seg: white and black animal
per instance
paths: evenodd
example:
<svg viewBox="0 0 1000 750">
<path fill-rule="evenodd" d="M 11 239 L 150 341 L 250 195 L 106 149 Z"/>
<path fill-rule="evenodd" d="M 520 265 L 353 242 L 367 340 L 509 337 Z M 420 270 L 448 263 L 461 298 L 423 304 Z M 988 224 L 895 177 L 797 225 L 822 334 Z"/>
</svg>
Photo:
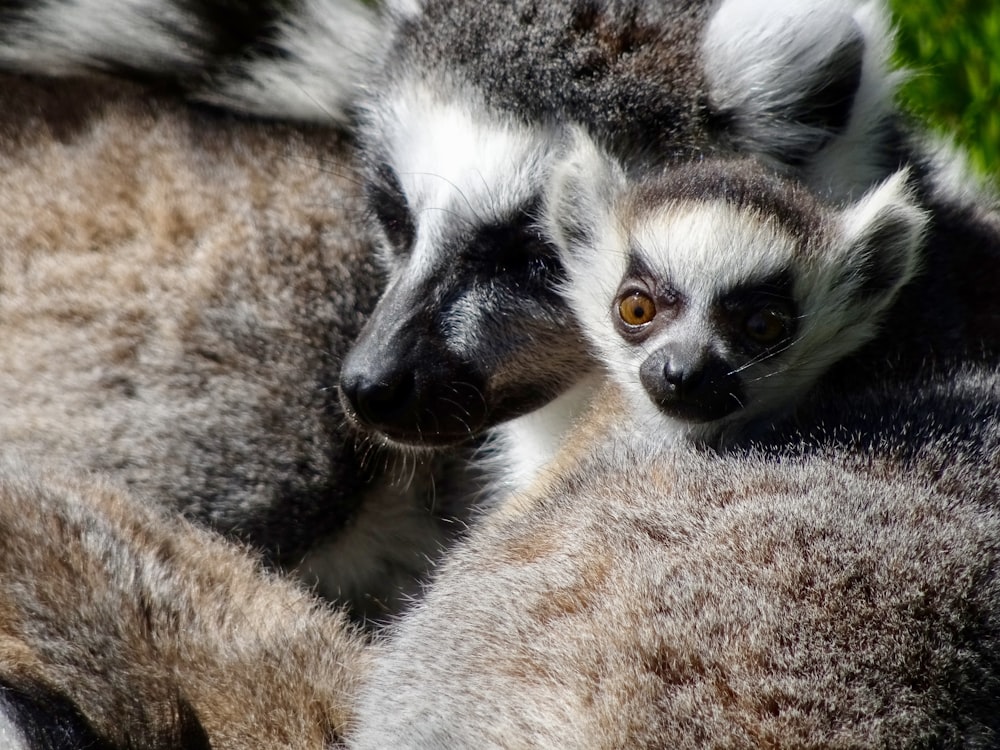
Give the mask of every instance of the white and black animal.
<svg viewBox="0 0 1000 750">
<path fill-rule="evenodd" d="M 787 414 L 834 364 L 877 337 L 885 314 L 919 269 L 926 218 L 908 185 L 908 172 L 902 170 L 846 208 L 828 207 L 798 183 L 780 177 L 748 160 L 711 159 L 666 170 L 661 176 L 633 181 L 585 135 L 575 134 L 563 163 L 556 167 L 546 206 L 546 225 L 568 275 L 563 291 L 604 371 L 620 384 L 638 428 L 672 432 L 691 441 L 723 447 Z"/>
<path fill-rule="evenodd" d="M 806 398 L 795 422 L 719 452 L 697 450 L 676 434 L 713 435 L 739 412 L 724 413 L 735 390 L 755 417 L 793 402 L 829 368 L 874 337 L 880 321 L 915 271 L 926 218 L 901 172 L 845 208 L 829 207 L 799 187 L 745 162 L 707 160 L 632 182 L 585 138 L 578 138 L 565 166 L 557 167 L 548 209 L 569 277 L 566 291 L 604 367 L 603 382 L 572 429 L 551 447 L 556 456 L 476 526 L 440 566 L 426 595 L 390 632 L 363 691 L 352 748 L 678 747 L 827 747 L 994 746 L 1000 739 L 995 703 L 1000 690 L 1000 481 L 1000 380 L 992 362 L 884 373 L 832 399 Z M 721 350 L 744 333 L 769 339 L 772 363 L 745 353 L 750 369 L 786 382 L 772 393 L 759 383 L 733 383 L 727 363 L 719 392 L 685 399 L 665 386 L 664 347 L 712 345 Z M 665 314 L 668 318 L 646 334 L 636 330 Z"/>
</svg>

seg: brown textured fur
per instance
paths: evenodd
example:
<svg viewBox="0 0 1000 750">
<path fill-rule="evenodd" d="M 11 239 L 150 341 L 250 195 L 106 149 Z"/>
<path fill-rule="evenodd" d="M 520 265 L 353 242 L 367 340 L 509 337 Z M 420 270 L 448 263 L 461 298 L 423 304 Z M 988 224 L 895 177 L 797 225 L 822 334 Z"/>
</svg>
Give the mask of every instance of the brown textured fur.
<svg viewBox="0 0 1000 750">
<path fill-rule="evenodd" d="M 262 548 L 273 562 L 293 567 L 319 547 L 334 558 L 339 544 L 352 550 L 343 576 L 315 562 L 323 592 L 355 602 L 361 612 L 378 614 L 394 607 L 447 535 L 427 508 L 433 499 L 421 478 L 395 486 L 378 455 L 365 463 L 365 443 L 348 430 L 336 396 L 340 362 L 380 290 L 380 277 L 370 263 L 349 139 L 332 131 L 247 121 L 190 108 L 126 84 L 6 77 L 0 80 L 0 422 L 0 441 L 31 461 L 41 459 L 110 474 L 140 494 Z"/>
<path fill-rule="evenodd" d="M 142 505 L 110 483 L 51 473 L 42 478 L 38 471 L 0 459 L 0 663 L 7 683 L 41 685 L 70 698 L 100 738 L 123 747 L 187 746 L 177 724 L 193 715 L 213 748 L 325 748 L 339 740 L 352 712 L 356 684 L 369 659 L 361 636 L 349 626 L 343 613 L 332 611 L 294 584 L 263 572 L 255 559 L 212 533 Z M 163 739 L 179 735 L 178 745 Z"/>
<path fill-rule="evenodd" d="M 920 376 L 902 392 L 898 383 L 844 407 L 862 423 L 854 432 L 821 431 L 816 443 L 721 456 L 666 444 L 654 434 L 638 432 L 613 395 L 602 394 L 595 415 L 533 488 L 481 522 L 441 568 L 424 601 L 401 621 L 372 670 L 352 739 L 356 748 L 427 748 L 994 747 L 1000 739 L 996 700 L 1000 683 L 1000 507 L 997 375 L 985 370 L 942 378 Z"/>
</svg>

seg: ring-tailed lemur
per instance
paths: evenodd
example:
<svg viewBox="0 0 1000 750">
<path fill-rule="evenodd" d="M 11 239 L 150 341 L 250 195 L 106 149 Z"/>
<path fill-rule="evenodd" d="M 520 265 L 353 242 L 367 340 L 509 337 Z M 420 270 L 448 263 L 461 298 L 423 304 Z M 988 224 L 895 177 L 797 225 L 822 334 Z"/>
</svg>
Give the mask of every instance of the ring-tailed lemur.
<svg viewBox="0 0 1000 750">
<path fill-rule="evenodd" d="M 25 457 L 111 475 L 137 493 L 263 549 L 273 564 L 302 570 L 329 597 L 353 605 L 357 617 L 380 617 L 397 607 L 459 524 L 452 523 L 442 478 L 431 484 L 426 467 L 379 455 L 347 425 L 336 394 L 340 362 L 380 292 L 382 283 L 358 217 L 364 210 L 356 183 L 352 144 L 337 133 L 229 118 L 190 109 L 166 97 L 119 83 L 47 80 L 5 75 L 0 82 L 0 267 L 0 442 Z"/>
<path fill-rule="evenodd" d="M 728 427 L 726 410 L 735 387 L 724 369 L 722 394 L 664 395 L 662 350 L 678 340 L 698 352 L 705 341 L 724 348 L 745 334 L 786 351 L 748 367 L 785 383 L 774 395 L 753 382 L 738 384 L 747 410 L 782 408 L 832 364 L 868 340 L 899 289 L 913 273 L 926 219 L 900 173 L 847 208 L 826 207 L 800 188 L 746 162 L 709 161 L 632 183 L 585 138 L 578 138 L 565 166 L 556 169 L 549 211 L 569 276 L 567 292 L 607 371 L 605 383 L 543 473 L 478 523 L 443 563 L 424 599 L 395 626 L 363 692 L 352 748 L 543 747 L 865 746 L 992 743 L 1000 734 L 993 702 L 1000 679 L 1000 581 L 995 563 L 1000 547 L 1000 379 L 994 366 L 889 374 L 814 411 L 808 432 L 784 431 L 769 444 L 747 443 L 723 453 L 693 450 L 675 434 L 703 416 L 711 429 Z"/>
<path fill-rule="evenodd" d="M 717 9 L 697 3 L 499 3 L 477 8 L 456 2 L 394 3 L 380 20 L 335 1 L 231 3 L 142 0 L 119 3 L 54 1 L 36 5 L 0 1 L 0 64 L 35 73 L 125 72 L 183 87 L 198 98 L 276 117 L 298 117 L 347 127 L 361 95 L 368 209 L 374 214 L 391 287 L 373 313 L 370 300 L 381 288 L 367 258 L 353 182 L 353 144 L 336 138 L 175 110 L 170 106 L 68 85 L 55 93 L 14 78 L 6 86 L 9 144 L 7 217 L 4 292 L 4 343 L 19 356 L 4 357 L 4 441 L 114 475 L 217 527 L 263 546 L 284 565 L 306 560 L 325 592 L 350 599 L 393 600 L 448 535 L 423 507 L 426 496 L 441 509 L 441 481 L 387 504 L 373 503 L 358 474 L 359 452 L 335 397 L 341 358 L 365 317 L 370 320 L 343 379 L 347 412 L 355 414 L 359 371 L 396 385 L 412 376 L 414 390 L 368 388 L 368 399 L 402 419 L 401 441 L 451 442 L 548 402 L 591 365 L 566 304 L 551 285 L 562 276 L 552 248 L 533 224 L 554 148 L 550 121 L 577 117 L 638 164 L 714 150 L 790 155 L 793 172 L 842 191 L 875 178 L 881 171 L 880 125 L 890 107 L 885 20 L 875 8 L 789 5 L 742 45 L 768 83 L 753 102 L 735 95 L 745 68 L 729 63 L 731 1 Z M 394 24 L 383 55 L 368 22 Z M 366 60 L 382 60 L 364 93 L 357 86 Z M 40 264 L 21 262 L 36 246 L 59 251 Z M 118 248 L 120 262 L 82 248 Z M 773 44 L 779 26 L 790 36 L 787 50 Z M 292 101 L 299 94 L 321 105 L 312 111 Z M 188 253 L 157 259 L 154 251 L 173 247 Z M 794 59 L 797 76 L 772 77 Z M 493 28 L 509 29 L 502 51 Z M 341 29 L 352 35 L 352 45 L 337 45 Z M 251 272 L 240 271 L 247 256 L 259 260 Z M 61 305 L 83 310 L 60 318 Z M 21 295 L 48 303 L 22 305 Z"/>
<path fill-rule="evenodd" d="M 7 750 L 40 750 L 44 748 L 147 748 L 157 750 L 308 748 L 326 750 L 341 741 L 352 716 L 358 683 L 371 658 L 364 639 L 341 612 L 335 612 L 299 586 L 268 573 L 244 549 L 138 500 L 113 484 L 3 457 L 0 461 L 0 687 L 0 744 Z"/>
<path fill-rule="evenodd" d="M 878 334 L 883 316 L 918 270 L 926 218 L 908 186 L 908 172 L 901 171 L 845 209 L 825 205 L 801 186 L 746 160 L 707 160 L 670 169 L 659 176 L 633 181 L 585 135 L 576 132 L 563 162 L 556 167 L 545 211 L 547 228 L 568 276 L 563 291 L 600 363 L 625 392 L 639 428 L 667 429 L 694 441 L 722 446 L 739 439 L 752 423 L 770 423 L 791 409 L 835 363 L 855 352 Z"/>
<path fill-rule="evenodd" d="M 1000 715 L 994 710 L 1000 682 L 1000 378 L 991 364 L 972 368 L 889 377 L 828 404 L 808 433 L 785 435 L 773 446 L 751 446 L 725 453 L 695 450 L 669 436 L 673 417 L 651 422 L 646 409 L 609 386 L 536 483 L 481 520 L 439 567 L 425 597 L 396 624 L 365 683 L 351 740 L 352 748 L 593 748 L 993 746 L 1000 735 Z"/>
</svg>

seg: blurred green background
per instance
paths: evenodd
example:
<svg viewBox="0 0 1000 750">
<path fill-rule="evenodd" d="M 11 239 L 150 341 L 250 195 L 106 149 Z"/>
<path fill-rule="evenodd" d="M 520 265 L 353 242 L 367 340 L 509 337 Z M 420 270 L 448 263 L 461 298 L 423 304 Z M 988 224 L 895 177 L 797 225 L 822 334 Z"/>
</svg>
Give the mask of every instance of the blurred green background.
<svg viewBox="0 0 1000 750">
<path fill-rule="evenodd" d="M 898 61 L 913 72 L 901 93 L 904 105 L 937 129 L 950 134 L 969 152 L 972 164 L 995 181 L 1000 177 L 1000 0 L 890 0 L 898 26 Z"/>
</svg>

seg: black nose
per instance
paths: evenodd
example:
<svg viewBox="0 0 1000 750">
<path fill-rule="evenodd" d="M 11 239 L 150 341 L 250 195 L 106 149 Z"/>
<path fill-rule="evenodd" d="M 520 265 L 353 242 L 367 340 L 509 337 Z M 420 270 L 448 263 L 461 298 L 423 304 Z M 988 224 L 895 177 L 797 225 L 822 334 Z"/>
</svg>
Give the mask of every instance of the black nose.
<svg viewBox="0 0 1000 750">
<path fill-rule="evenodd" d="M 663 367 L 663 373 L 664 387 L 679 398 L 683 398 L 685 394 L 692 394 L 696 392 L 704 379 L 704 371 L 700 365 L 685 365 L 675 357 L 667 360 Z"/>
<path fill-rule="evenodd" d="M 344 397 L 352 406 L 360 421 L 378 428 L 415 422 L 416 399 L 415 379 L 411 370 L 396 370 L 377 373 L 364 372 L 343 372 L 341 380 L 341 390 Z"/>
<path fill-rule="evenodd" d="M 660 349 L 649 356 L 640 368 L 640 380 L 650 397 L 665 414 L 673 418 L 695 422 L 707 422 L 719 419 L 741 408 L 744 401 L 742 385 L 739 377 L 724 360 L 714 354 L 698 351 L 690 352 L 668 346 Z"/>
<path fill-rule="evenodd" d="M 392 439 L 409 444 L 444 445 L 463 441 L 482 430 L 489 416 L 485 396 L 485 379 L 477 369 L 468 364 L 450 357 L 438 350 L 423 351 L 414 346 L 401 351 L 364 346 L 349 353 L 342 368 L 340 381 L 341 397 L 345 410 L 359 426 L 379 432 Z"/>
</svg>

